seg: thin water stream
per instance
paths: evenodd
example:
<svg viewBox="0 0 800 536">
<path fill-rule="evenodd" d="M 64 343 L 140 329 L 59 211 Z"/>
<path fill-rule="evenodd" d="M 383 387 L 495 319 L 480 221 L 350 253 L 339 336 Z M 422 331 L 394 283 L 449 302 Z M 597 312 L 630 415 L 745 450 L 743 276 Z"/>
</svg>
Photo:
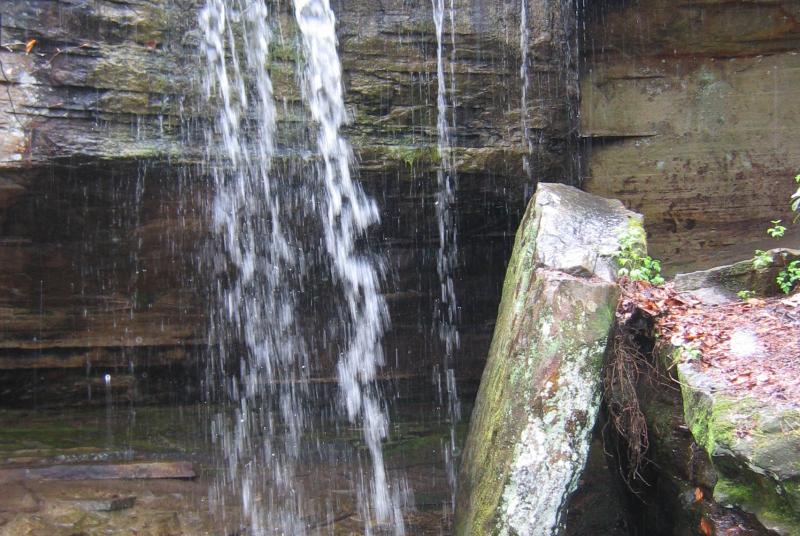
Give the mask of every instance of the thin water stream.
<svg viewBox="0 0 800 536">
<path fill-rule="evenodd" d="M 444 0 L 432 0 L 437 43 L 437 145 L 440 162 L 437 171 L 436 215 L 439 238 L 439 245 L 437 253 L 437 269 L 440 285 L 440 300 L 437 315 L 439 339 L 445 345 L 437 380 L 441 394 L 442 375 L 444 379 L 445 398 L 440 395 L 440 404 L 446 404 L 448 421 L 451 425 L 451 443 L 444 453 L 452 495 L 451 504 L 455 505 L 456 476 L 455 443 L 455 423 L 460 420 L 461 411 L 454 369 L 455 355 L 460 343 L 457 324 L 458 318 L 458 307 L 455 289 L 455 272 L 458 260 L 457 239 L 457 229 L 455 209 L 457 179 L 456 168 L 452 148 L 451 128 L 455 128 L 455 105 L 448 107 L 444 43 L 445 9 Z M 451 103 L 455 98 L 455 17 L 453 1 L 450 0 L 448 13 L 451 33 L 450 89 Z M 448 110 L 451 118 L 452 123 L 448 123 Z"/>
<path fill-rule="evenodd" d="M 533 149 L 529 126 L 528 111 L 528 94 L 530 89 L 529 66 L 529 51 L 530 31 L 528 23 L 528 8 L 527 4 L 528 0 L 520 0 L 520 46 L 521 60 L 520 64 L 521 96 L 520 106 L 521 124 L 524 145 L 523 164 L 523 170 L 530 180 L 532 178 L 532 174 L 530 158 Z"/>
</svg>

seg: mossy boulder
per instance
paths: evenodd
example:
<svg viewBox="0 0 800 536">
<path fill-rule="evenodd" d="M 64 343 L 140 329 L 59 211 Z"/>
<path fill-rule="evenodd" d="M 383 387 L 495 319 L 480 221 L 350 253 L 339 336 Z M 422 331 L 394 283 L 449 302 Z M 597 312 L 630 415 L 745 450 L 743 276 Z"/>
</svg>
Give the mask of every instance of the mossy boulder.
<svg viewBox="0 0 800 536">
<path fill-rule="evenodd" d="M 618 294 L 609 259 L 620 233 L 630 225 L 642 222 L 640 216 L 627 210 L 618 202 L 599 198 L 564 185 L 540 184 L 518 231 L 514 251 L 507 273 L 495 332 L 473 414 L 461 467 L 460 487 L 456 515 L 456 535 L 515 534 L 556 535 L 561 529 L 563 509 L 585 466 L 601 396 L 600 373 Z"/>
<path fill-rule="evenodd" d="M 774 535 L 753 516 L 720 497 L 718 493 L 720 480 L 715 462 L 704 447 L 697 442 L 688 427 L 684 412 L 683 394 L 675 361 L 675 354 L 681 352 L 668 344 L 656 349 L 654 362 L 642 368 L 636 378 L 636 390 L 639 404 L 647 425 L 647 445 L 646 459 L 637 469 L 637 478 L 627 480 L 626 488 L 635 492 L 635 515 L 631 520 L 636 529 L 632 533 L 654 536 L 706 536 L 710 535 L 763 536 Z M 612 454 L 626 448 L 625 440 L 614 434 L 606 434 L 603 451 Z M 628 470 L 625 459 L 617 457 L 614 472 L 619 474 L 620 466 Z M 700 435 L 701 440 L 708 440 L 707 436 Z"/>
<path fill-rule="evenodd" d="M 731 392 L 724 383 L 711 377 L 695 362 L 686 362 L 677 366 L 682 393 L 685 419 L 696 441 L 710 456 L 717 474 L 717 481 L 714 487 L 714 499 L 724 505 L 736 507 L 755 515 L 764 527 L 779 534 L 793 536 L 800 535 L 800 405 L 795 401 L 777 402 Z"/>
</svg>

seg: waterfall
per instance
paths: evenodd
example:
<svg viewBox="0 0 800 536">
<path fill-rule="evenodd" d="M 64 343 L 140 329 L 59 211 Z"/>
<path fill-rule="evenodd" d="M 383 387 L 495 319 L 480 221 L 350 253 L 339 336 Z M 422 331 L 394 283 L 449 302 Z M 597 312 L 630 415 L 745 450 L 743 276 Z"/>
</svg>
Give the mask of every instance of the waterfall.
<svg viewBox="0 0 800 536">
<path fill-rule="evenodd" d="M 216 279 L 211 315 L 210 342 L 215 351 L 207 372 L 208 399 L 221 408 L 212 415 L 212 431 L 218 475 L 209 495 L 226 534 L 245 526 L 247 534 L 307 534 L 321 507 L 311 506 L 297 473 L 308 437 L 315 431 L 308 407 L 313 400 L 309 380 L 316 348 L 308 345 L 318 335 L 305 326 L 299 299 L 311 276 L 309 266 L 317 261 L 334 280 L 340 353 L 337 365 L 340 414 L 362 429 L 370 460 L 357 488 L 358 506 L 368 535 L 373 522 L 390 526 L 394 534 L 405 534 L 402 515 L 404 481 L 391 482 L 384 466 L 381 444 L 388 432 L 388 420 L 376 381 L 383 359 L 382 337 L 389 321 L 386 303 L 380 292 L 381 266 L 358 249 L 358 242 L 379 218 L 377 207 L 353 177 L 351 148 L 340 132 L 346 118 L 333 12 L 327 0 L 294 0 L 294 13 L 302 39 L 305 65 L 301 78 L 302 94 L 316 134 L 316 160 L 288 178 L 273 171 L 277 126 L 272 82 L 269 75 L 270 15 L 265 3 L 240 0 L 208 0 L 199 17 L 205 60 L 204 87 L 207 100 L 217 112 L 214 124 L 206 128 L 208 169 L 214 183 L 213 220 L 216 239 L 209 256 Z M 231 514 L 231 500 L 238 503 L 239 516 Z"/>
<path fill-rule="evenodd" d="M 447 87 L 444 62 L 444 46 L 443 37 L 445 13 L 444 0 L 432 0 L 434 20 L 437 42 L 437 135 L 440 164 L 437 169 L 437 183 L 438 189 L 435 202 L 439 241 L 437 256 L 437 268 L 440 284 L 440 304 L 438 308 L 438 334 L 445 347 L 439 375 L 444 374 L 446 394 L 447 416 L 450 426 L 450 441 L 445 450 L 445 461 L 452 494 L 452 505 L 455 505 L 456 463 L 454 458 L 455 450 L 455 424 L 460 418 L 460 404 L 453 365 L 455 353 L 459 345 L 459 335 L 456 324 L 458 311 L 454 283 L 454 273 L 457 263 L 457 231 L 455 212 L 456 171 L 453 158 L 450 128 L 448 121 Z M 451 81 L 451 100 L 455 98 L 455 19 L 453 2 L 450 0 L 448 13 L 450 21 L 451 44 L 452 50 L 450 67 Z M 455 127 L 455 105 L 451 115 Z"/>
<path fill-rule="evenodd" d="M 351 173 L 352 150 L 340 131 L 347 118 L 343 95 L 342 72 L 337 47 L 334 15 L 327 0 L 294 0 L 295 17 L 302 34 L 306 63 L 302 86 L 303 94 L 310 113 L 317 126 L 317 143 L 320 159 L 316 172 L 324 184 L 327 197 L 320 206 L 323 224 L 325 248 L 330 258 L 332 273 L 340 284 L 346 305 L 347 343 L 337 365 L 341 403 L 350 421 L 361 425 L 372 463 L 372 474 L 368 510 L 373 512 L 379 523 L 391 522 L 396 534 L 404 533 L 398 496 L 392 496 L 383 461 L 381 442 L 388 434 L 388 422 L 376 384 L 377 373 L 384 360 L 381 340 L 388 321 L 388 310 L 380 289 L 380 277 L 376 266 L 356 251 L 356 240 L 380 219 L 375 203 L 367 197 Z"/>
<path fill-rule="evenodd" d="M 307 354 L 295 329 L 294 277 L 300 272 L 290 227 L 284 226 L 283 197 L 272 180 L 271 165 L 275 149 L 276 113 L 267 66 L 271 36 L 266 5 L 260 1 L 247 5 L 238 1 L 208 0 L 199 17 L 206 63 L 204 81 L 206 97 L 219 109 L 215 124 L 207 129 L 208 160 L 216 191 L 212 207 L 214 229 L 218 238 L 212 257 L 217 280 L 214 289 L 216 301 L 212 304 L 210 338 L 216 354 L 209 367 L 207 380 L 210 399 L 221 399 L 223 409 L 212 416 L 212 440 L 217 451 L 218 475 L 211 491 L 212 505 L 224 512 L 228 496 L 241 497 L 242 521 L 252 534 L 265 534 L 268 528 L 294 534 L 304 534 L 302 494 L 292 488 L 295 462 L 304 419 L 302 402 L 307 390 Z M 273 405 L 276 398 L 281 425 L 286 427 L 281 446 L 274 443 Z M 268 491 L 290 498 L 278 508 L 273 497 L 262 496 Z M 263 393 L 265 385 L 275 386 L 276 392 Z"/>
</svg>

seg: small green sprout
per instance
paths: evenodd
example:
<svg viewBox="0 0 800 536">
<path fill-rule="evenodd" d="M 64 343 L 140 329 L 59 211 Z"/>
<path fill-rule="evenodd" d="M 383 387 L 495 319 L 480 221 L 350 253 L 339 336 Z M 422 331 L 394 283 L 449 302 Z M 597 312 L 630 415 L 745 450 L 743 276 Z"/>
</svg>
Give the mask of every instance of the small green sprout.
<svg viewBox="0 0 800 536">
<path fill-rule="evenodd" d="M 782 220 L 771 220 L 772 226 L 767 231 L 768 235 L 773 238 L 780 238 L 784 236 L 787 229 L 785 226 L 781 225 Z"/>
<path fill-rule="evenodd" d="M 755 297 L 755 292 L 751 290 L 742 290 L 738 292 L 737 291 L 737 296 L 741 299 L 745 301 L 751 299 Z"/>
</svg>

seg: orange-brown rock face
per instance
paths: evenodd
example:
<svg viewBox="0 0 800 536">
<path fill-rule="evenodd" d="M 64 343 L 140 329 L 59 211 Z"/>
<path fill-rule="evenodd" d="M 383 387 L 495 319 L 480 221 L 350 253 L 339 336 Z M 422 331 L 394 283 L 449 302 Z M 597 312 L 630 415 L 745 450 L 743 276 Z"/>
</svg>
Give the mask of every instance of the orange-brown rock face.
<svg viewBox="0 0 800 536">
<path fill-rule="evenodd" d="M 800 109 L 797 89 L 800 85 L 800 23 L 800 5 L 797 1 L 753 2 L 682 2 L 647 0 L 622 7 L 612 2 L 595 3 L 587 17 L 585 61 L 581 84 L 582 133 L 590 143 L 587 155 L 585 188 L 592 192 L 622 199 L 627 205 L 645 215 L 652 253 L 675 264 L 719 265 L 720 255 L 736 260 L 752 254 L 752 243 L 765 238 L 770 219 L 787 218 L 794 177 L 800 170 L 800 147 L 794 142 L 800 134 Z"/>
</svg>

